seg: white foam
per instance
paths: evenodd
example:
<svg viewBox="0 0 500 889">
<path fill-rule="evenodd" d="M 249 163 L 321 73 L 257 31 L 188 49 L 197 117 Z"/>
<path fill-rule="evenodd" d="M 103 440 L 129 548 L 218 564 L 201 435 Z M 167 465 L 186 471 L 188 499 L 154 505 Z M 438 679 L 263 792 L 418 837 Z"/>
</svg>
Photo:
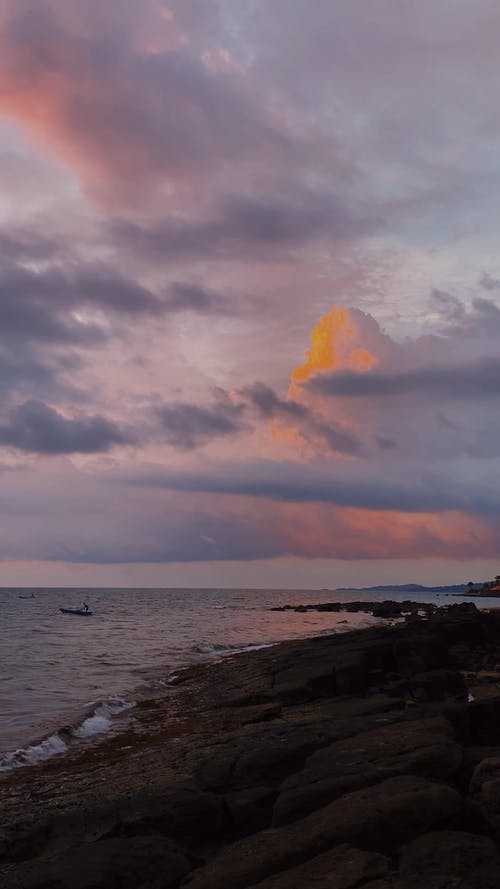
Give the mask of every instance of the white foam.
<svg viewBox="0 0 500 889">
<path fill-rule="evenodd" d="M 26 766 L 35 764 L 67 751 L 68 746 L 64 740 L 56 733 L 37 743 L 24 748 L 20 748 L 15 751 L 4 754 L 0 756 L 0 772 L 6 772 Z"/>
<path fill-rule="evenodd" d="M 230 645 L 219 643 L 212 643 L 207 641 L 203 641 L 192 647 L 192 651 L 198 654 L 210 656 L 219 655 L 219 656 L 258 650 L 269 647 L 276 643 L 250 643 L 246 645 Z"/>
<path fill-rule="evenodd" d="M 84 720 L 81 725 L 72 730 L 73 737 L 81 740 L 105 733 L 110 730 L 113 720 L 129 709 L 135 706 L 134 702 L 130 702 L 118 697 L 113 697 L 99 704 L 91 715 Z"/>
<path fill-rule="evenodd" d="M 39 742 L 17 750 L 0 755 L 0 773 L 35 764 L 66 752 L 74 744 L 108 732 L 112 727 L 114 720 L 128 710 L 135 706 L 135 703 L 116 696 L 97 703 L 92 713 L 76 726 L 62 729 Z"/>
</svg>

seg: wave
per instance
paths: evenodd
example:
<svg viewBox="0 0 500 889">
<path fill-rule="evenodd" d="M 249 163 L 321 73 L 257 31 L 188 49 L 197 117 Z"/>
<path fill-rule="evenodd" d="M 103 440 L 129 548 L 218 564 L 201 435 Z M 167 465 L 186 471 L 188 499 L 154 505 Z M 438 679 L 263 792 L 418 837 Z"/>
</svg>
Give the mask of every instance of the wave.
<svg viewBox="0 0 500 889">
<path fill-rule="evenodd" d="M 80 722 L 72 726 L 61 727 L 58 731 L 28 746 L 0 755 L 0 773 L 9 772 L 27 766 L 36 764 L 66 752 L 72 747 L 81 742 L 110 731 L 116 719 L 135 706 L 135 702 L 126 700 L 116 695 L 104 701 L 97 702 L 93 705 L 93 710 Z"/>
<path fill-rule="evenodd" d="M 210 656 L 239 653 L 247 651 L 253 651 L 269 647 L 276 643 L 252 643 L 235 645 L 231 645 L 220 643 L 215 643 L 203 641 L 191 647 L 191 651 L 195 654 Z"/>
</svg>

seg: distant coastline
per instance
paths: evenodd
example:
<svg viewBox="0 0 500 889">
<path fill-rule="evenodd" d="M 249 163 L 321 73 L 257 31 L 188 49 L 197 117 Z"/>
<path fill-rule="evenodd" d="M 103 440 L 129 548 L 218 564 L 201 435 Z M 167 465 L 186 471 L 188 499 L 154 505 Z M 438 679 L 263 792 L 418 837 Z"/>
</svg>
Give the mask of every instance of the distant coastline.
<svg viewBox="0 0 500 889">
<path fill-rule="evenodd" d="M 424 593 L 429 592 L 439 592 L 453 594 L 467 593 L 468 589 L 467 584 L 460 584 L 440 586 L 427 586 L 409 583 L 411 584 L 393 585 L 386 585 L 382 584 L 368 587 L 356 588 L 342 587 L 335 590 L 335 592 L 396 592 Z M 479 584 L 474 586 L 472 594 L 475 594 L 481 585 Z"/>
</svg>

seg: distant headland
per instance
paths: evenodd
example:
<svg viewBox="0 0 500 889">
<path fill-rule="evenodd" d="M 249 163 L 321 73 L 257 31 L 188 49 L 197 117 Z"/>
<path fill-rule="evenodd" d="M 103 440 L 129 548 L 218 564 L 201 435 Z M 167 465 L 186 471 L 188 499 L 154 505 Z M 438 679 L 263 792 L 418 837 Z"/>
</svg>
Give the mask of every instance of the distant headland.
<svg viewBox="0 0 500 889">
<path fill-rule="evenodd" d="M 500 598 L 500 575 L 496 575 L 494 580 L 475 582 L 470 581 L 461 584 L 438 586 L 427 586 L 413 583 L 397 585 L 380 585 L 358 588 L 351 588 L 345 587 L 334 590 L 337 592 L 378 592 L 423 593 L 434 593 L 443 595 L 485 597 Z"/>
<path fill-rule="evenodd" d="M 345 587 L 339 588 L 334 591 L 355 592 L 405 592 L 414 593 L 437 592 L 452 594 L 468 594 L 468 588 L 467 584 L 460 584 L 441 586 L 427 586 L 409 583 L 410 584 L 392 585 L 386 585 L 382 584 L 374 586 L 358 588 L 351 588 Z M 480 588 L 483 584 L 474 585 L 474 592 Z"/>
</svg>

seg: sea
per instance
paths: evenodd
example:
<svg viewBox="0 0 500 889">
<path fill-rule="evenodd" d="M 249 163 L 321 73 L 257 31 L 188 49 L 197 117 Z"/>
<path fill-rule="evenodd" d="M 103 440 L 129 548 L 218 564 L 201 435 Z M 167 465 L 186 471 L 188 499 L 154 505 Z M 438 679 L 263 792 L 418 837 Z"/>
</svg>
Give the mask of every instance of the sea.
<svg viewBox="0 0 500 889">
<path fill-rule="evenodd" d="M 273 612 L 272 607 L 333 601 L 411 599 L 445 605 L 465 599 L 446 598 L 442 591 L 411 592 L 377 591 L 222 589 L 159 589 L 0 588 L 0 774 L 64 754 L 77 744 L 90 744 L 109 731 L 120 731 L 138 701 L 164 692 L 175 673 L 188 664 L 212 661 L 240 651 L 256 649 L 283 641 L 370 626 L 377 622 L 369 613 Z M 85 617 L 61 613 L 60 608 L 78 608 L 85 601 L 93 614 Z M 486 600 L 486 607 L 500 607 L 500 599 Z"/>
</svg>

